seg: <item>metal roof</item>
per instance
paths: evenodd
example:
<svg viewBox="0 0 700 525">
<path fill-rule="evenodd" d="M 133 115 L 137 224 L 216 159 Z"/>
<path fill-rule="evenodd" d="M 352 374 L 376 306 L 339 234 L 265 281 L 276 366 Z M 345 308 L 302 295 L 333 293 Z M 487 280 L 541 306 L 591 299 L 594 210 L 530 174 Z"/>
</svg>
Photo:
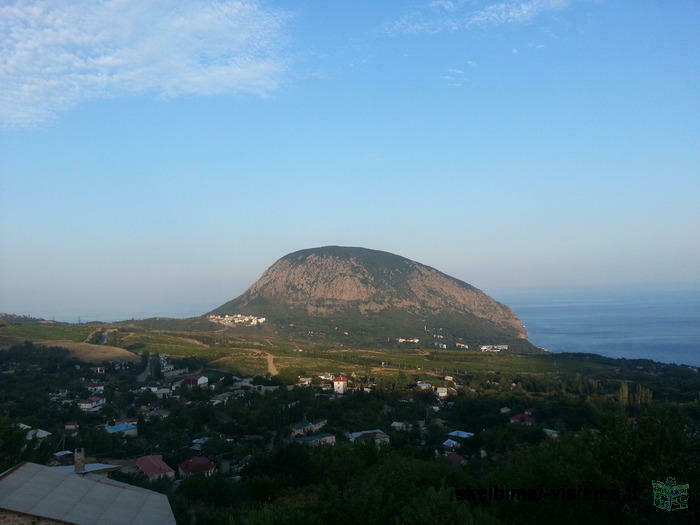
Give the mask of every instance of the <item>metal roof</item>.
<svg viewBox="0 0 700 525">
<path fill-rule="evenodd" d="M 0 475 L 0 508 L 25 514 L 69 523 L 106 525 L 127 524 L 137 525 L 158 524 L 175 525 L 175 520 L 166 495 L 91 474 L 82 475 L 32 463 L 22 463 Z"/>
</svg>

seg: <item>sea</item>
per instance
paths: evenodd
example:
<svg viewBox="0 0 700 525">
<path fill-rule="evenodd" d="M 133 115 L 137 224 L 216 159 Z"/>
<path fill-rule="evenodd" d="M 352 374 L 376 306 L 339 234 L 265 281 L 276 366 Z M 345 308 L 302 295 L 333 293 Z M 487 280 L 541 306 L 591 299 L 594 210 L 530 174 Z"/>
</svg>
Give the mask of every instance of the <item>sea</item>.
<svg viewBox="0 0 700 525">
<path fill-rule="evenodd" d="M 660 362 L 700 366 L 700 286 L 693 286 L 666 289 L 642 287 L 583 289 L 548 289 L 511 291 L 494 294 L 495 298 L 511 307 L 525 325 L 530 342 L 551 352 L 587 352 L 615 358 L 648 359 Z"/>
</svg>

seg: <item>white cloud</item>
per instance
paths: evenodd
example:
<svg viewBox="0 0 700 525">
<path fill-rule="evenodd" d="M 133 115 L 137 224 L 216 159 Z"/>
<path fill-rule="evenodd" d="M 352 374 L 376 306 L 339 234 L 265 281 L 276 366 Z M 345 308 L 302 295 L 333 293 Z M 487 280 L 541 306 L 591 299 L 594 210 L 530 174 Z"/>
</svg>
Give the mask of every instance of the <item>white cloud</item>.
<svg viewBox="0 0 700 525">
<path fill-rule="evenodd" d="M 464 71 L 459 69 L 451 68 L 447 70 L 450 74 L 451 73 L 459 75 L 463 75 L 464 73 Z"/>
<path fill-rule="evenodd" d="M 548 12 L 564 8 L 578 0 L 505 0 L 495 3 L 483 0 L 471 1 L 462 1 L 446 2 L 435 1 L 428 3 L 426 7 L 414 10 L 402 16 L 393 22 L 384 26 L 385 33 L 394 34 L 409 34 L 422 33 L 433 34 L 449 31 L 454 31 L 472 28 L 509 24 L 521 24 L 531 22 L 538 16 Z"/>
<path fill-rule="evenodd" d="M 26 0 L 0 5 L 0 123 L 7 125 L 29 125 L 49 120 L 85 100 L 145 93 L 166 97 L 246 92 L 264 95 L 276 89 L 286 68 L 284 56 L 284 27 L 289 18 L 288 13 L 264 8 L 255 0 L 164 0 L 156 2 L 140 0 Z"/>
</svg>

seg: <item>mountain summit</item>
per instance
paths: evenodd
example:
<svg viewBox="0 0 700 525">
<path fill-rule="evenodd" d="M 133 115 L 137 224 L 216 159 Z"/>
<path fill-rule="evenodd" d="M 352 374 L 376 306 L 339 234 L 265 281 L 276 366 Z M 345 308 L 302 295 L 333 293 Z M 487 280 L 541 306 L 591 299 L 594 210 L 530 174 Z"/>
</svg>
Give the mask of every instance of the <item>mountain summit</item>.
<svg viewBox="0 0 700 525">
<path fill-rule="evenodd" d="M 333 325 L 329 330 L 352 330 L 388 338 L 423 333 L 430 328 L 446 330 L 456 338 L 494 343 L 498 337 L 525 339 L 527 333 L 522 323 L 509 307 L 494 300 L 477 288 L 428 266 L 388 252 L 355 247 L 328 246 L 297 251 L 283 257 L 266 270 L 260 279 L 239 297 L 210 312 L 219 315 L 240 313 L 264 316 L 282 326 L 295 326 L 307 328 Z"/>
</svg>

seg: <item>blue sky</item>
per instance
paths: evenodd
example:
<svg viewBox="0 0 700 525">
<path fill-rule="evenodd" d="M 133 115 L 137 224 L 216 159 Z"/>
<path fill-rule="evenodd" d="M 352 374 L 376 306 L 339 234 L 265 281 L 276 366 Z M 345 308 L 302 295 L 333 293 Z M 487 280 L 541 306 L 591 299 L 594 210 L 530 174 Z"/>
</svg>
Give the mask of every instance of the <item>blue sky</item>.
<svg viewBox="0 0 700 525">
<path fill-rule="evenodd" d="M 394 252 L 435 267 L 494 294 L 518 289 L 618 285 L 696 285 L 700 280 L 700 3 L 689 0 L 660 1 L 560 0 L 349 2 L 158 1 L 0 2 L 0 310 L 66 320 L 198 314 L 239 294 L 279 257 L 297 249 L 330 244 L 364 246 Z"/>
</svg>

